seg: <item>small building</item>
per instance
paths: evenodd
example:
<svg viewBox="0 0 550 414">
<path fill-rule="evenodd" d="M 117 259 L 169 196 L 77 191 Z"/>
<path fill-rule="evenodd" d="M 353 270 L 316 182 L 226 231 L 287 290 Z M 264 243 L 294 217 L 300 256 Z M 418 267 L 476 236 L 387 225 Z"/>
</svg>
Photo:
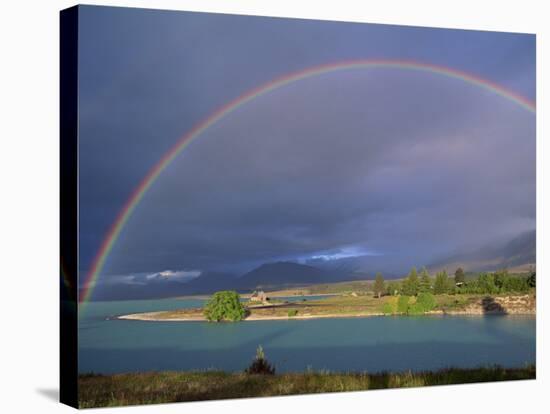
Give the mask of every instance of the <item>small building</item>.
<svg viewBox="0 0 550 414">
<path fill-rule="evenodd" d="M 269 301 L 269 299 L 265 293 L 261 290 L 259 291 L 254 291 L 251 296 L 250 299 L 250 301 L 259 302 L 265 302 Z"/>
</svg>

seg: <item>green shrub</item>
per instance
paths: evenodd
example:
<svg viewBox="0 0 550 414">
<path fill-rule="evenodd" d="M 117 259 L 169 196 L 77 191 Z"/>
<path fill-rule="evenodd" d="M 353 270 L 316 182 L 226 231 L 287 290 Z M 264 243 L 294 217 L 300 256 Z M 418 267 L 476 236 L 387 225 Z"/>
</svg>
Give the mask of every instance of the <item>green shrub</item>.
<svg viewBox="0 0 550 414">
<path fill-rule="evenodd" d="M 402 295 L 398 297 L 397 308 L 397 312 L 399 313 L 406 314 L 408 310 L 409 302 L 410 297 L 406 295 Z"/>
<path fill-rule="evenodd" d="M 298 310 L 296 309 L 289 309 L 287 314 L 289 318 L 290 317 L 294 317 L 298 314 Z"/>
<path fill-rule="evenodd" d="M 238 293 L 234 291 L 219 291 L 213 295 L 204 308 L 204 314 L 207 320 L 218 322 L 224 320 L 234 321 L 233 322 L 242 320 L 245 316 L 246 312 L 240 300 Z"/>
<path fill-rule="evenodd" d="M 434 295 L 430 293 L 423 292 L 418 295 L 416 303 L 418 305 L 421 307 L 423 312 L 428 312 L 432 310 L 436 307 L 436 301 Z"/>
<path fill-rule="evenodd" d="M 420 315 L 424 313 L 425 312 L 423 307 L 421 303 L 415 302 L 417 303 L 410 304 L 408 305 L 407 312 L 408 315 Z"/>
<path fill-rule="evenodd" d="M 390 303 L 387 302 L 383 304 L 382 309 L 382 313 L 386 315 L 391 315 L 394 313 L 393 310 L 393 309 Z"/>
<path fill-rule="evenodd" d="M 397 312 L 397 308 L 398 298 L 394 296 L 392 297 L 387 298 L 386 302 L 382 305 L 381 310 L 383 314 L 388 315 L 396 314 Z"/>
<path fill-rule="evenodd" d="M 478 277 L 478 288 L 481 293 L 493 294 L 498 293 L 498 288 L 495 282 L 495 275 L 488 273 L 481 273 Z"/>
</svg>

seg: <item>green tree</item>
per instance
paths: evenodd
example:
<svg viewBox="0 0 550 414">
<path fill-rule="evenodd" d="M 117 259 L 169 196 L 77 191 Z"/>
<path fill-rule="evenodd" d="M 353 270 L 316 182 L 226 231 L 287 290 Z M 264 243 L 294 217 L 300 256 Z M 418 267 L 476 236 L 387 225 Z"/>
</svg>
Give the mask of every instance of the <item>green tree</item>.
<svg viewBox="0 0 550 414">
<path fill-rule="evenodd" d="M 395 296 L 399 294 L 401 289 L 400 290 L 400 286 L 399 282 L 395 281 L 389 281 L 386 285 L 386 294 L 391 296 Z"/>
<path fill-rule="evenodd" d="M 461 286 L 465 281 L 465 277 L 464 270 L 460 267 L 458 267 L 455 272 L 454 277 L 454 281 L 456 286 Z"/>
<path fill-rule="evenodd" d="M 384 279 L 381 273 L 377 273 L 375 279 L 373 290 L 374 290 L 374 294 L 379 298 L 383 295 L 382 294 L 385 290 L 385 286 Z"/>
<path fill-rule="evenodd" d="M 431 281 L 427 269 L 424 267 L 421 272 L 421 275 L 419 285 L 419 292 L 425 292 L 423 293 L 431 292 Z"/>
<path fill-rule="evenodd" d="M 435 295 L 447 293 L 449 289 L 448 276 L 446 271 L 445 270 L 441 272 L 437 272 L 434 284 L 434 288 L 433 290 Z"/>
<path fill-rule="evenodd" d="M 248 374 L 252 374 L 271 375 L 275 374 L 275 367 L 268 362 L 265 356 L 265 354 L 261 345 L 259 345 L 257 349 L 255 358 L 249 367 L 244 371 Z"/>
<path fill-rule="evenodd" d="M 403 283 L 402 289 L 404 294 L 406 295 L 413 296 L 417 295 L 419 290 L 419 281 L 416 267 L 413 267 L 410 272 L 407 278 Z"/>
<path fill-rule="evenodd" d="M 219 291 L 214 293 L 204 308 L 204 316 L 210 321 L 218 322 L 223 320 L 236 321 L 242 320 L 245 316 L 246 312 L 241 302 L 238 293 L 234 291 Z"/>
<path fill-rule="evenodd" d="M 501 269 L 493 273 L 494 279 L 494 284 L 498 292 L 505 291 L 517 291 L 515 282 L 517 279 L 510 276 L 507 269 Z"/>
</svg>

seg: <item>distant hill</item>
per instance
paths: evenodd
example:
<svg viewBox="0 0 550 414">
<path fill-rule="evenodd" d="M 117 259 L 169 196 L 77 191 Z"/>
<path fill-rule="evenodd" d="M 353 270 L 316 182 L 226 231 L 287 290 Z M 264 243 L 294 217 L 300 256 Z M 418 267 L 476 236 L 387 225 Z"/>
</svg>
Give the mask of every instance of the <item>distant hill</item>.
<svg viewBox="0 0 550 414">
<path fill-rule="evenodd" d="M 145 283 L 107 283 L 98 285 L 93 292 L 92 300 L 97 301 L 149 299 L 156 298 L 164 298 L 189 295 L 208 294 L 221 290 L 236 290 L 242 292 L 252 291 L 257 288 L 280 288 L 307 284 L 322 283 L 328 280 L 325 272 L 315 267 L 291 262 L 277 262 L 264 264 L 249 272 L 239 277 L 229 274 L 213 272 L 206 272 L 188 282 L 167 280 L 163 278 L 156 278 L 149 280 Z"/>
<path fill-rule="evenodd" d="M 206 272 L 186 283 L 185 288 L 186 295 L 200 294 L 211 293 L 220 290 L 236 289 L 238 284 L 238 278 L 233 275 L 224 273 L 214 272 Z"/>
<path fill-rule="evenodd" d="M 312 266 L 290 262 L 276 262 L 264 264 L 238 278 L 237 281 L 239 288 L 246 288 L 251 289 L 259 287 L 265 288 L 268 287 L 276 287 L 317 283 L 328 281 L 328 275 L 324 271 Z"/>
<path fill-rule="evenodd" d="M 94 288 L 91 299 L 93 301 L 133 300 L 149 299 L 153 298 L 158 299 L 186 295 L 187 289 L 185 283 L 176 281 L 163 280 L 159 280 L 144 284 L 116 283 L 109 283 L 99 284 Z M 84 294 L 81 288 L 80 295 Z"/>
<path fill-rule="evenodd" d="M 468 271 L 492 271 L 504 268 L 508 268 L 510 270 L 523 271 L 527 270 L 536 263 L 536 231 L 534 230 L 520 235 L 513 239 L 503 243 L 487 246 L 472 252 L 454 255 L 434 263 L 428 267 L 432 270 L 438 270 L 444 268 L 448 270 L 453 270 L 459 266 Z"/>
<path fill-rule="evenodd" d="M 376 273 L 379 272 L 383 274 L 384 278 L 389 279 L 397 278 L 401 277 L 408 272 L 413 265 L 417 265 L 414 257 L 402 256 L 389 254 L 385 255 L 369 255 L 333 260 L 327 260 L 319 259 L 308 261 L 308 264 L 312 265 L 322 270 L 331 275 L 332 282 L 374 279 Z"/>
</svg>

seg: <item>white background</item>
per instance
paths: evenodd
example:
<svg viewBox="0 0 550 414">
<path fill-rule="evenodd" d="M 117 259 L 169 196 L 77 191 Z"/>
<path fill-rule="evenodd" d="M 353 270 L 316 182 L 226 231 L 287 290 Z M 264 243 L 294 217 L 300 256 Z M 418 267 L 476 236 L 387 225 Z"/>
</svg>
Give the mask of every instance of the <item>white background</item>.
<svg viewBox="0 0 550 414">
<path fill-rule="evenodd" d="M 0 411 L 7 413 L 35 413 L 68 412 L 72 409 L 58 403 L 58 298 L 59 282 L 58 259 L 59 192 L 58 119 L 58 11 L 76 3 L 59 0 L 24 1 L 6 0 L 0 4 L 0 173 L 0 393 Z M 207 413 L 257 410 L 264 413 L 297 412 L 311 410 L 321 413 L 351 412 L 496 413 L 548 412 L 550 401 L 548 343 L 544 343 L 544 325 L 548 323 L 544 302 L 549 294 L 547 276 L 549 265 L 548 246 L 550 205 L 548 187 L 550 164 L 549 142 L 544 140 L 543 118 L 548 116 L 549 35 L 550 13 L 545 10 L 546 1 L 426 0 L 346 1 L 303 1 L 261 0 L 137 1 L 89 1 L 85 3 L 205 11 L 367 22 L 537 33 L 537 122 L 537 231 L 538 241 L 537 380 L 491 384 L 467 385 L 307 396 L 147 406 L 131 408 L 104 409 L 100 412 L 172 413 L 176 412 Z"/>
</svg>

